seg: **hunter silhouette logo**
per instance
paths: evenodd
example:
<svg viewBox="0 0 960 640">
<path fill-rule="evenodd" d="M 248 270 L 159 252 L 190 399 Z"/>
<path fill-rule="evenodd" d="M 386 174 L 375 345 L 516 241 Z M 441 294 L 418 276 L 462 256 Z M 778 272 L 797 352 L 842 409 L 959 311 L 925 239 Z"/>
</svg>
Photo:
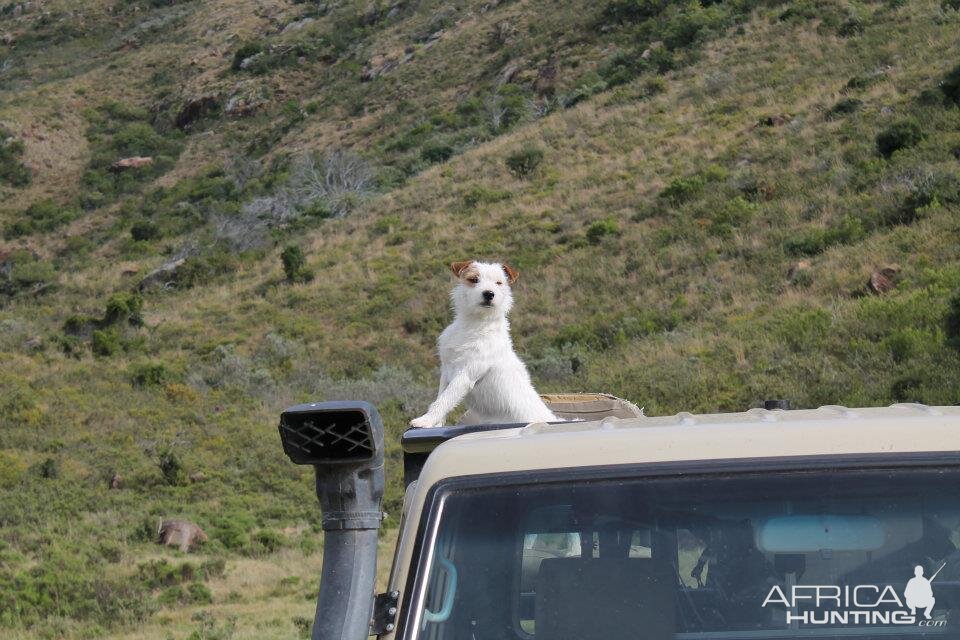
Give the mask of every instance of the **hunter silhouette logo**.
<svg viewBox="0 0 960 640">
<path fill-rule="evenodd" d="M 907 606 L 911 611 L 911 615 L 915 615 L 918 608 L 924 610 L 924 616 L 927 620 L 931 620 L 931 612 L 936 601 L 933 593 L 931 584 L 936 577 L 946 564 L 945 562 L 929 580 L 923 577 L 924 573 L 923 567 L 919 565 L 915 567 L 915 577 L 909 580 L 904 591 L 904 596 Z"/>
<path fill-rule="evenodd" d="M 931 615 L 936 602 L 931 584 L 947 563 L 943 563 L 929 579 L 925 578 L 923 567 L 918 565 L 903 592 L 903 600 L 892 585 L 875 585 L 867 584 L 839 586 L 835 585 L 793 585 L 786 590 L 778 585 L 771 588 L 761 606 L 781 605 L 785 608 L 786 623 L 791 624 L 817 625 L 915 625 L 926 627 L 942 627 L 946 625 L 946 620 L 933 620 Z M 923 611 L 923 619 L 918 621 L 917 610 Z"/>
</svg>

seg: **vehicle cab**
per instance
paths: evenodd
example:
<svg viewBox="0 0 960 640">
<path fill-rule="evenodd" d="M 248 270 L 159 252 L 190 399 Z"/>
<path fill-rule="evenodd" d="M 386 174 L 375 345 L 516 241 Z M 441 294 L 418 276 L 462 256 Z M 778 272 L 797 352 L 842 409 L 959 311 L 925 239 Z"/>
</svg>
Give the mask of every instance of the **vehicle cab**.
<svg viewBox="0 0 960 640">
<path fill-rule="evenodd" d="M 960 408 L 901 404 L 883 408 L 826 407 L 793 411 L 756 409 L 734 414 L 616 417 L 560 424 L 492 425 L 408 431 L 403 438 L 408 484 L 399 538 L 389 582 L 387 615 L 374 610 L 372 630 L 383 638 L 403 640 L 529 640 L 845 638 L 960 637 Z"/>
</svg>

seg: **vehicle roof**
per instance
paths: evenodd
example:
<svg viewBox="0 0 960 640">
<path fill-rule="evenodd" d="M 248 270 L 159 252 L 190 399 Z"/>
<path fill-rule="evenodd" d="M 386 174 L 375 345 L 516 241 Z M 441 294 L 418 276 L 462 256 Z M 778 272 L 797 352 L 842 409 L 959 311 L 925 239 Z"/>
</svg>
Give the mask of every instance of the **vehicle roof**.
<svg viewBox="0 0 960 640">
<path fill-rule="evenodd" d="M 960 407 L 937 407 L 903 403 L 888 407 L 858 408 L 827 406 L 809 410 L 776 410 L 754 409 L 739 413 L 694 415 L 686 412 L 668 416 L 621 419 L 609 417 L 599 421 L 556 424 L 536 423 L 518 427 L 493 429 L 460 435 L 438 445 L 429 457 L 418 482 L 421 489 L 445 477 L 530 470 L 658 462 L 878 453 L 960 452 Z"/>
</svg>

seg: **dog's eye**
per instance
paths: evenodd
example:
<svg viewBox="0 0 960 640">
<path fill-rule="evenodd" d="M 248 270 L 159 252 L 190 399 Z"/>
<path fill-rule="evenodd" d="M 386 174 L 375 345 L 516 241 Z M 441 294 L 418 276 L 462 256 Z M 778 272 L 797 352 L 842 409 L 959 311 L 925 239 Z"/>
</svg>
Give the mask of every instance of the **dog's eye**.
<svg viewBox="0 0 960 640">
<path fill-rule="evenodd" d="M 497 281 L 496 283 L 498 286 L 502 286 L 503 283 L 501 281 Z"/>
<path fill-rule="evenodd" d="M 479 283 L 479 278 L 477 277 L 470 277 L 469 279 L 468 277 L 468 282 L 475 284 Z"/>
</svg>

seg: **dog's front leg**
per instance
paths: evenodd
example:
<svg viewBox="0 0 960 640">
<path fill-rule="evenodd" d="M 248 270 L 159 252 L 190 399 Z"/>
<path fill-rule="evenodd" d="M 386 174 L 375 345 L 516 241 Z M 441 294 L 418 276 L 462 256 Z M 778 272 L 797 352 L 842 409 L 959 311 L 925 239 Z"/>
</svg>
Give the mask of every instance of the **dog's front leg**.
<svg viewBox="0 0 960 640">
<path fill-rule="evenodd" d="M 412 427 L 421 428 L 434 427 L 442 425 L 446 415 L 464 399 L 480 377 L 479 372 L 472 371 L 468 368 L 464 368 L 454 374 L 424 415 L 410 421 Z"/>
</svg>

